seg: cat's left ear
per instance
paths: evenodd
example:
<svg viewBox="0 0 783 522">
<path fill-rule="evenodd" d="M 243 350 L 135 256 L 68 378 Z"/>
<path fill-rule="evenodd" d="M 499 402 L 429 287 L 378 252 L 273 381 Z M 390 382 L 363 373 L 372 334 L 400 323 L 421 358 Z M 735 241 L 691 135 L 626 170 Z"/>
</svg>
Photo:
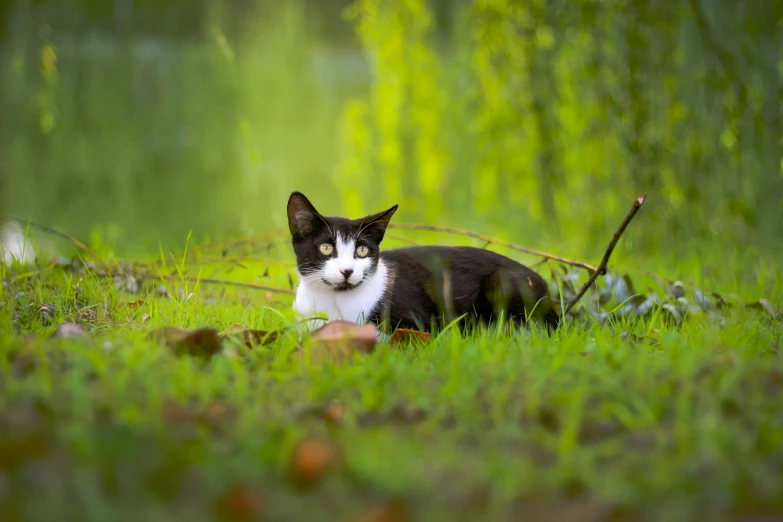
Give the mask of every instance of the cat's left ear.
<svg viewBox="0 0 783 522">
<path fill-rule="evenodd" d="M 397 203 L 395 205 L 384 211 L 366 217 L 361 220 L 363 232 L 366 232 L 373 240 L 376 244 L 380 244 L 383 239 L 387 227 L 392 217 L 398 208 Z"/>
</svg>

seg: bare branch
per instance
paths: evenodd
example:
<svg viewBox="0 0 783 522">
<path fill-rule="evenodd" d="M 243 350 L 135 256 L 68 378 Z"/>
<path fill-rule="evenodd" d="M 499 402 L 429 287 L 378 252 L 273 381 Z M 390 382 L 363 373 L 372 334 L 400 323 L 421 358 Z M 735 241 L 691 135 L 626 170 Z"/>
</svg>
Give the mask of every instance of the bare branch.
<svg viewBox="0 0 783 522">
<path fill-rule="evenodd" d="M 126 273 L 122 275 L 130 276 L 137 279 L 156 280 L 187 281 L 193 280 L 203 284 L 208 284 L 240 287 L 255 290 L 259 290 L 276 293 L 291 295 L 296 294 L 293 290 L 263 285 L 215 279 L 172 275 L 146 274 Z M 112 277 L 119 274 L 100 273 L 95 275 L 102 277 Z"/>
<path fill-rule="evenodd" d="M 553 260 L 565 264 L 582 268 L 592 272 L 596 272 L 596 267 L 584 262 L 569 259 L 504 241 L 481 234 L 465 230 L 453 228 L 429 225 L 407 224 L 392 224 L 388 225 L 392 228 L 429 231 L 449 233 L 469 237 L 483 241 L 487 243 L 503 246 L 510 249 Z"/>
<path fill-rule="evenodd" d="M 599 275 L 605 275 L 609 259 L 616 245 L 627 226 L 641 207 L 646 199 L 647 193 L 636 199 L 631 209 L 619 227 L 614 233 L 612 238 L 597 269 L 591 275 L 575 297 L 570 301 L 562 315 L 564 318 L 568 313 L 579 301 L 595 281 Z"/>
</svg>

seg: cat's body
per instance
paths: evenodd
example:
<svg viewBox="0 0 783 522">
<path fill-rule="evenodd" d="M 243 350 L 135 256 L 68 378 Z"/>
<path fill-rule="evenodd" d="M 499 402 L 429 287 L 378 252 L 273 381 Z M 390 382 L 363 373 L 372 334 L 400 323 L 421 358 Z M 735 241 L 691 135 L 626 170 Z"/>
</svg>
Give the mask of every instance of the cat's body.
<svg viewBox="0 0 783 522">
<path fill-rule="evenodd" d="M 288 203 L 289 223 L 300 279 L 294 304 L 295 311 L 302 317 L 325 315 L 330 320 L 345 320 L 360 323 L 371 321 L 391 329 L 402 327 L 427 331 L 465 315 L 464 325 L 478 322 L 491 325 L 502 313 L 516 324 L 526 323 L 531 318 L 539 320 L 549 329 L 556 328 L 559 318 L 552 306 L 546 282 L 534 271 L 500 254 L 483 249 L 468 247 L 424 246 L 381 251 L 379 247 L 387 225 L 397 207 L 359 220 L 321 216 L 302 194 L 294 192 Z"/>
</svg>

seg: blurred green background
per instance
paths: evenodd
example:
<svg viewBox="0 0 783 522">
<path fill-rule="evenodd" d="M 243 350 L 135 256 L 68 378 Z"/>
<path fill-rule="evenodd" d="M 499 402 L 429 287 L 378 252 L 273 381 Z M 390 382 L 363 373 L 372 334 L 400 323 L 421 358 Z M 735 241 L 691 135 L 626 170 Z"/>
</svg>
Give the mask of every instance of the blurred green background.
<svg viewBox="0 0 783 522">
<path fill-rule="evenodd" d="M 783 232 L 783 2 L 716 0 L 398 0 L 289 0 L 7 0 L 0 3 L 2 204 L 6 214 L 47 225 L 82 239 L 99 232 L 122 253 L 156 251 L 159 244 L 182 245 L 191 231 L 195 241 L 256 233 L 285 226 L 285 202 L 291 190 L 304 190 L 324 213 L 358 215 L 400 203 L 397 221 L 461 227 L 566 255 L 598 257 L 633 200 L 645 191 L 650 196 L 623 244 L 639 263 L 713 251 L 734 258 L 752 252 L 775 258 Z"/>
</svg>

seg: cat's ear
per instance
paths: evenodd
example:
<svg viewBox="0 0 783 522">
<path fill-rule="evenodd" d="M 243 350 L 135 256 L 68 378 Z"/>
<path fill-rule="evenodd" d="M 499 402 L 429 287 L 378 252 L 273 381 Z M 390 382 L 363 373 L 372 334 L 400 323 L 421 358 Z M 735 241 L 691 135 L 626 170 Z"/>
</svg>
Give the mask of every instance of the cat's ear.
<svg viewBox="0 0 783 522">
<path fill-rule="evenodd" d="M 289 231 L 294 239 L 306 237 L 316 232 L 323 224 L 323 219 L 309 200 L 301 192 L 293 192 L 290 196 L 288 201 L 287 208 Z"/>
<path fill-rule="evenodd" d="M 392 217 L 398 208 L 397 203 L 395 205 L 384 211 L 366 217 L 361 220 L 363 233 L 365 232 L 378 244 L 380 244 L 384 236 L 388 225 Z"/>
</svg>

